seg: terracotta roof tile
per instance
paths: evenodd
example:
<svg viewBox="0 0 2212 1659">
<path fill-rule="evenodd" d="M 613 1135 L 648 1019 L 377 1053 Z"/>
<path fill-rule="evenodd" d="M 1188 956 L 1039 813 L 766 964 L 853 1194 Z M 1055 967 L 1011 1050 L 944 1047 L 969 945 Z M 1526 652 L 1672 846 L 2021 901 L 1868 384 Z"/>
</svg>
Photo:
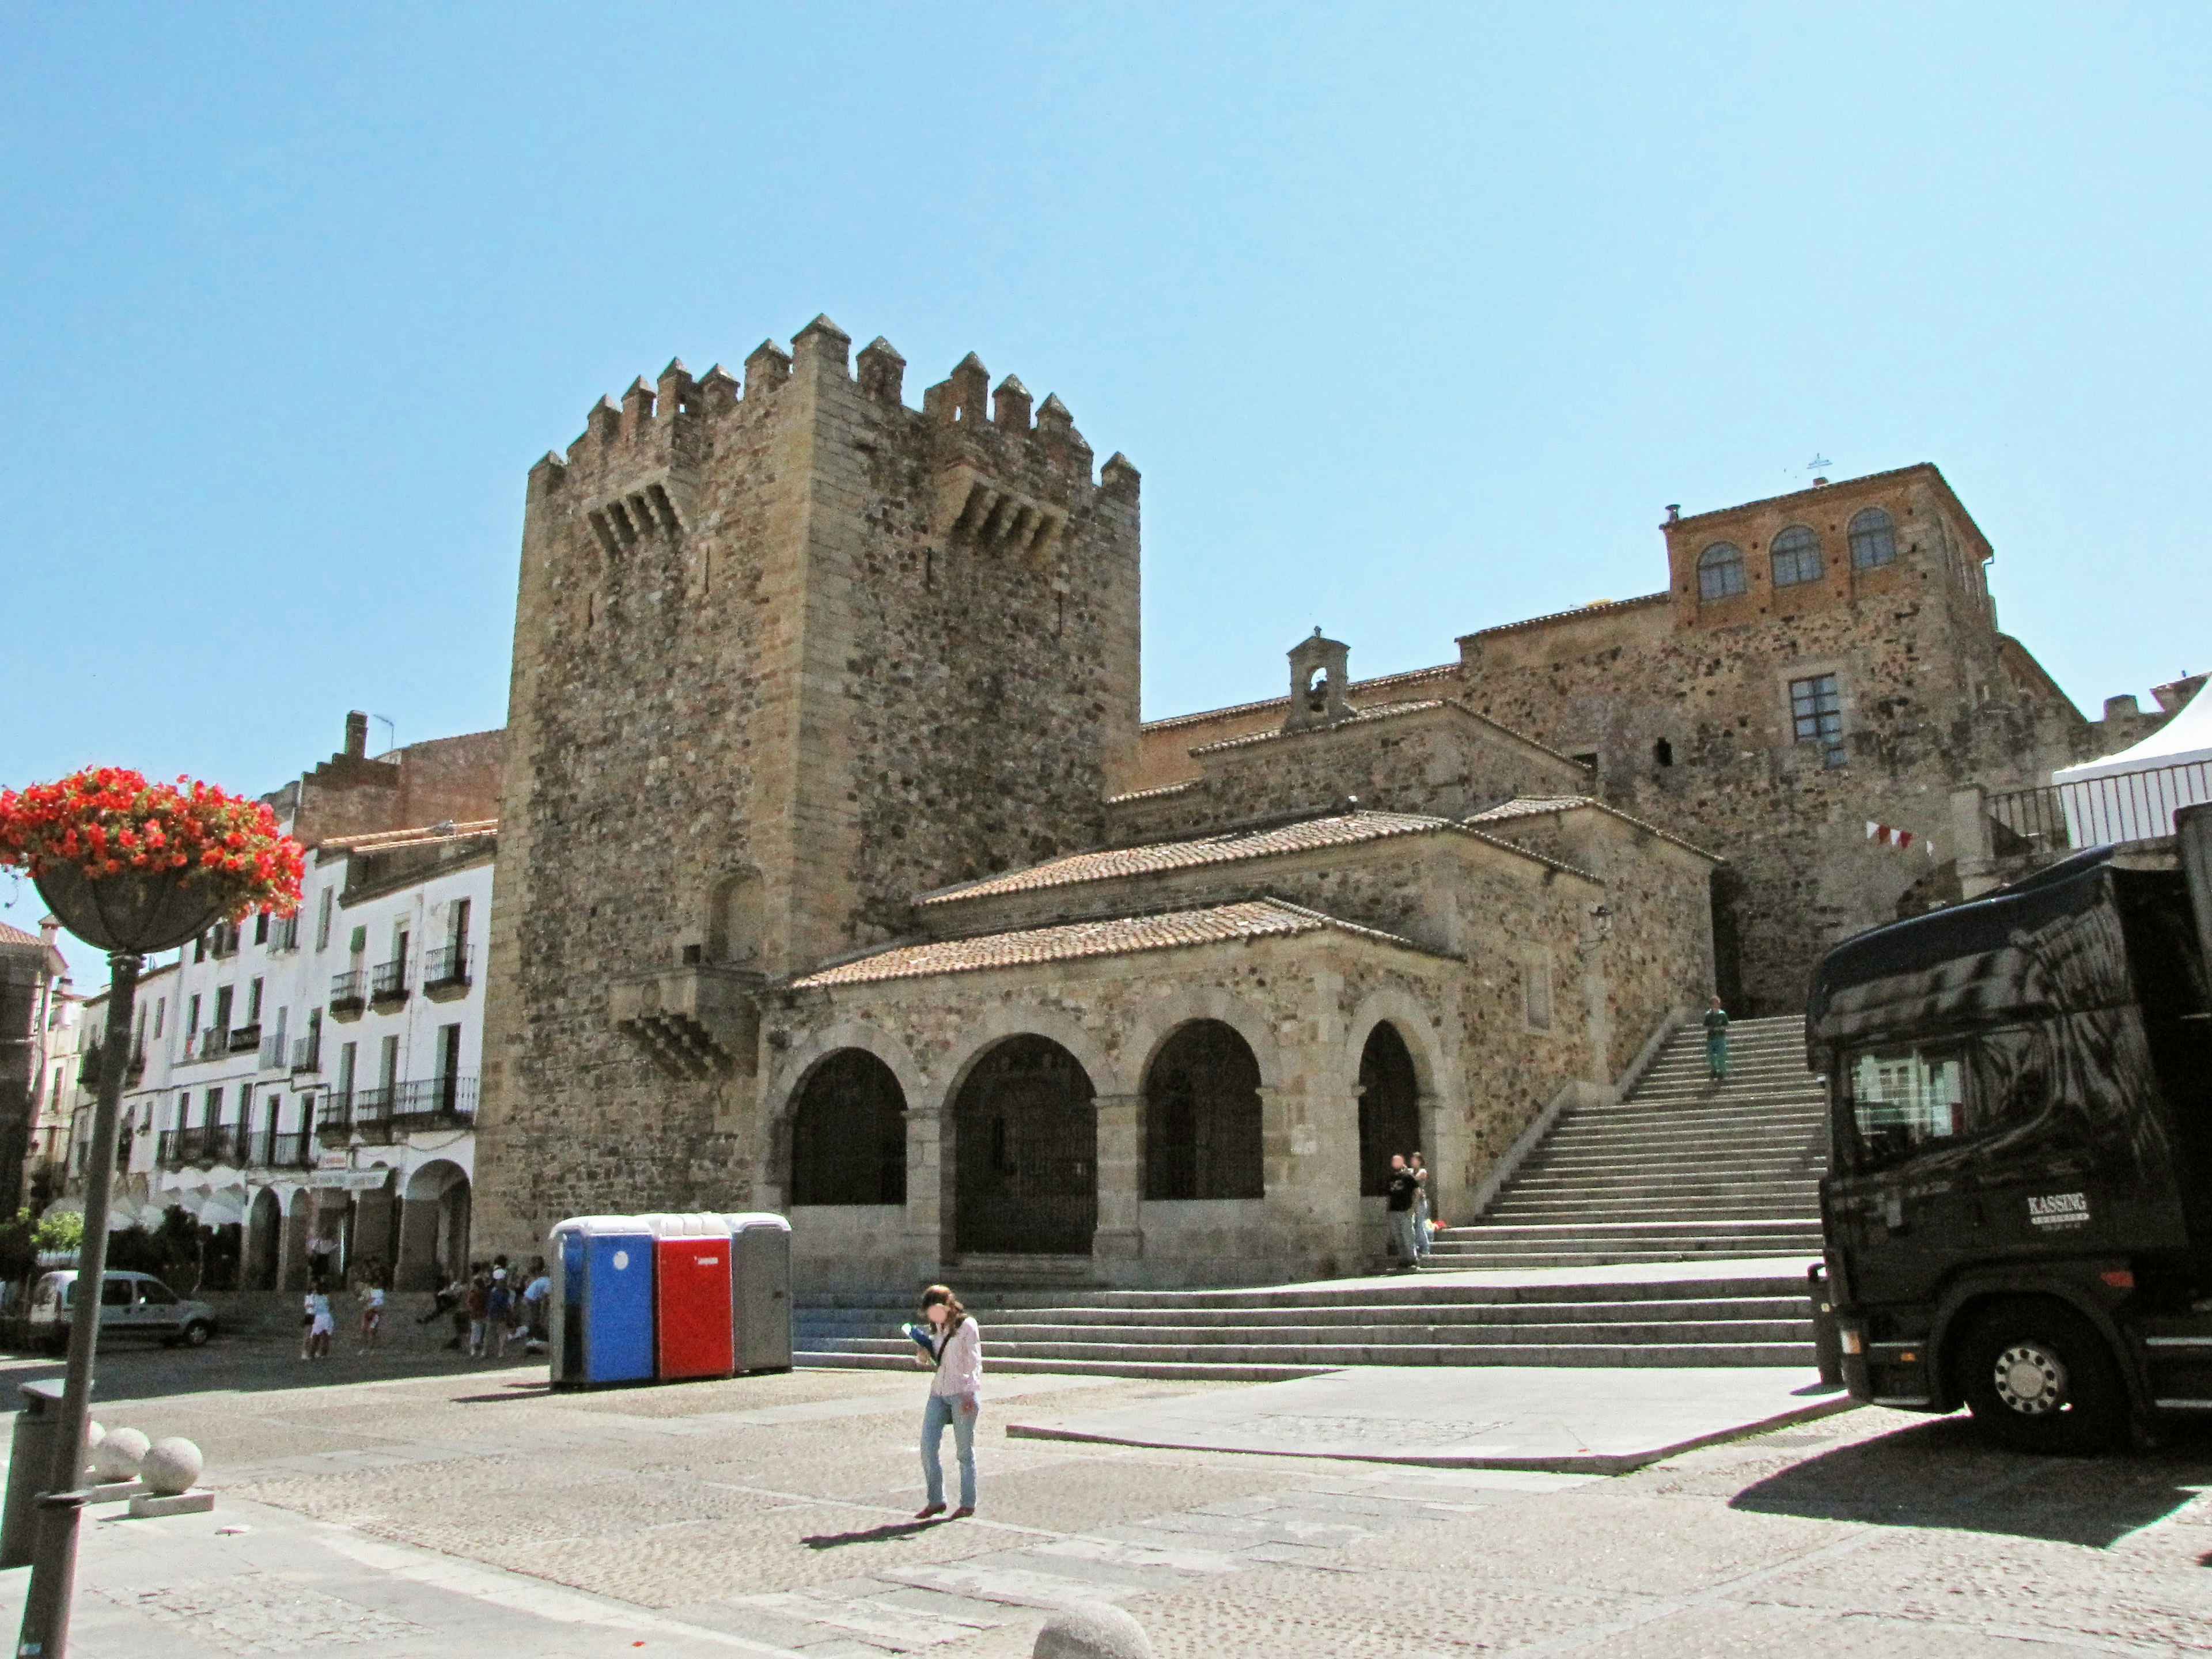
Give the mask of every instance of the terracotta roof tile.
<svg viewBox="0 0 2212 1659">
<path fill-rule="evenodd" d="M 1601 616 L 1628 609 L 1648 606 L 1669 602 L 1671 592 L 1662 590 L 1657 592 L 1617 601 L 1603 601 L 1475 630 L 1461 638 L 1469 639 L 1559 623 L 1573 619 Z"/>
<path fill-rule="evenodd" d="M 1183 911 L 1072 923 L 897 947 L 829 968 L 794 981 L 795 988 L 821 988 L 1138 953 L 1330 930 L 1430 955 L 1439 954 L 1395 935 L 1358 926 L 1277 899 L 1263 899 Z"/>
<path fill-rule="evenodd" d="M 418 843 L 496 835 L 499 822 L 496 818 L 462 823 L 433 824 L 350 836 L 330 837 L 319 843 L 320 849 L 351 852 L 377 852 Z"/>
<path fill-rule="evenodd" d="M 1202 781 L 1198 779 L 1188 779 L 1146 789 L 1129 792 L 1108 797 L 1106 804 L 1109 805 L 1170 796 L 1189 791 Z"/>
<path fill-rule="evenodd" d="M 1726 860 L 1659 827 L 1588 796 L 1564 797 L 1518 797 L 1467 817 L 1462 823 L 1469 826 L 1504 823 L 1520 818 L 1584 808 L 1593 810 L 1622 821 L 1667 842 L 1721 864 Z"/>
<path fill-rule="evenodd" d="M 1167 730 L 1288 707 L 1287 696 L 1143 722 L 1142 729 L 1146 732 Z M 1347 697 L 1357 698 L 1361 693 L 1408 685 L 1431 679 L 1457 678 L 1462 665 L 1455 661 L 1430 667 L 1350 682 L 1346 688 Z"/>
<path fill-rule="evenodd" d="M 43 942 L 39 935 L 5 923 L 0 923 L 0 945 L 37 946 Z"/>
<path fill-rule="evenodd" d="M 1392 836 L 1449 830 L 1455 827 L 1449 819 L 1377 811 L 1359 811 L 1303 819 L 1265 829 L 1232 831 L 1200 837 L 1073 854 L 922 896 L 920 903 L 931 907 L 975 897 L 1047 889 L 1361 843 Z"/>
<path fill-rule="evenodd" d="M 1348 717 L 1332 725 L 1304 727 L 1291 731 L 1273 730 L 1248 733 L 1194 748 L 1189 753 L 1197 756 L 1302 736 L 1316 732 L 1338 730 L 1370 722 L 1396 718 L 1445 707 L 1445 699 L 1431 699 L 1386 704 L 1356 711 Z"/>
</svg>

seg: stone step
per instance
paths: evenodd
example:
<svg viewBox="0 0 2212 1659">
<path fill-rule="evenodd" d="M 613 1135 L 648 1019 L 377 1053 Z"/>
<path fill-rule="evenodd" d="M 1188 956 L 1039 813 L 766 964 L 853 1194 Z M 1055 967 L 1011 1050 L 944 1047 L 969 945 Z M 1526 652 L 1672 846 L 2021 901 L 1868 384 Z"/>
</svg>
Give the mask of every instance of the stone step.
<svg viewBox="0 0 2212 1659">
<path fill-rule="evenodd" d="M 1584 1303 L 1541 1302 L 1472 1304 L 1434 1301 L 1401 1304 L 1333 1307 L 1295 1306 L 1273 1309 L 1060 1310 L 1045 1317 L 1024 1310 L 979 1322 L 994 1346 L 1006 1334 L 1118 1331 L 1265 1332 L 1340 1328 L 1382 1329 L 1480 1328 L 1584 1323 L 1649 1326 L 1705 1322 L 1802 1322 L 1807 1316 L 1807 1298 L 1801 1287 L 1796 1295 L 1726 1299 L 1623 1300 Z M 810 1339 L 805 1346 L 834 1338 L 868 1338 L 906 1346 L 898 1327 L 870 1310 L 852 1310 L 848 1317 L 830 1319 L 811 1314 L 794 1320 L 794 1334 Z"/>
<path fill-rule="evenodd" d="M 1776 1340 L 1583 1341 L 1568 1337 L 1552 1343 L 1249 1346 L 1039 1343 L 986 1349 L 986 1371 L 1048 1371 L 1145 1376 L 1163 1374 L 1150 1368 L 1173 1365 L 1181 1375 L 1252 1373 L 1260 1370 L 1286 1377 L 1358 1365 L 1680 1366 L 1808 1365 L 1814 1358 L 1808 1326 L 1802 1336 Z M 794 1357 L 803 1364 L 911 1370 L 910 1354 L 832 1347 L 807 1349 Z"/>
<path fill-rule="evenodd" d="M 1076 1302 L 1039 1292 L 985 1292 L 968 1304 L 980 1312 L 1009 1310 L 1036 1317 L 1112 1317 L 1137 1313 L 1351 1308 L 1445 1304 L 1483 1306 L 1573 1303 L 1665 1301 L 1697 1303 L 1796 1297 L 1805 1293 L 1802 1271 L 1736 1273 L 1716 1277 L 1483 1280 L 1416 1285 L 1400 1279 L 1221 1290 L 1133 1290 L 1086 1292 Z M 894 1291 L 811 1292 L 797 1304 L 796 1318 L 874 1315 L 895 1328 L 914 1317 L 915 1296 Z"/>
</svg>

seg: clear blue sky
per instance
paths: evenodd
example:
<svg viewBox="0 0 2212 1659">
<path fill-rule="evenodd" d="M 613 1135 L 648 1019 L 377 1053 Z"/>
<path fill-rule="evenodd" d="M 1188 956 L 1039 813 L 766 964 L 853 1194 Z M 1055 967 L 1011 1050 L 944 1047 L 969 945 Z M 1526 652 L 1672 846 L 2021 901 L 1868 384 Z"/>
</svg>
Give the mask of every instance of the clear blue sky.
<svg viewBox="0 0 2212 1659">
<path fill-rule="evenodd" d="M 1146 474 L 1146 711 L 1156 715 L 1275 693 L 1285 647 L 1317 623 L 1352 644 L 1356 674 L 1443 661 L 1468 629 L 1659 586 L 1662 505 L 1701 510 L 1801 485 L 1816 453 L 1833 477 L 1934 460 L 1994 541 L 1999 612 L 2083 706 L 2212 664 L 2205 534 L 2212 10 L 2196 6 L 1131 7 L 62 7 L 0 3 L 0 380 L 12 418 L 0 454 L 0 781 L 21 784 L 101 759 L 265 791 L 331 750 L 349 707 L 390 717 L 402 743 L 501 722 L 525 470 L 576 435 L 592 402 L 679 355 L 698 373 L 826 311 L 860 342 L 882 332 L 908 357 L 910 397 L 968 352 L 1066 402 L 1100 457 L 1123 449 Z"/>
</svg>

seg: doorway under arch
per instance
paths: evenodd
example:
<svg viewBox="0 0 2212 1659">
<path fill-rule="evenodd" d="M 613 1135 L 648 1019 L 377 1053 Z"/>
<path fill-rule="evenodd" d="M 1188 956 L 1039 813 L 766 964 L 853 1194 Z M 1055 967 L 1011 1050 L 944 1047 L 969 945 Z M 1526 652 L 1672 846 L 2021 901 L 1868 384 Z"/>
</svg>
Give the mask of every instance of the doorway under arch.
<svg viewBox="0 0 2212 1659">
<path fill-rule="evenodd" d="M 845 1048 L 830 1054 L 808 1076 L 793 1108 L 790 1201 L 794 1206 L 904 1205 L 906 1199 L 906 1099 L 896 1076 L 882 1060 L 861 1048 Z"/>
<path fill-rule="evenodd" d="M 283 1222 L 282 1206 L 274 1189 L 264 1185 L 257 1190 L 249 1212 L 242 1288 L 257 1291 L 272 1291 L 278 1288 L 279 1260 Z"/>
<path fill-rule="evenodd" d="M 1089 1255 L 1097 1224 L 1097 1114 L 1093 1084 L 1078 1060 L 1063 1047 L 1037 1035 L 1009 1037 L 981 1057 L 962 1085 L 955 1101 L 955 1249 L 963 1252 Z"/>
<path fill-rule="evenodd" d="M 1144 1086 L 1145 1179 L 1143 1195 L 1146 1200 L 1260 1199 L 1265 1195 L 1261 1068 L 1248 1042 L 1233 1027 L 1219 1020 L 1199 1019 L 1176 1029 L 1148 1066 Z"/>
<path fill-rule="evenodd" d="M 1419 1079 L 1410 1051 L 1395 1026 L 1386 1021 L 1377 1024 L 1366 1040 L 1360 1061 L 1358 1121 L 1360 1193 L 1366 1196 L 1387 1195 L 1391 1156 L 1421 1151 Z"/>
</svg>

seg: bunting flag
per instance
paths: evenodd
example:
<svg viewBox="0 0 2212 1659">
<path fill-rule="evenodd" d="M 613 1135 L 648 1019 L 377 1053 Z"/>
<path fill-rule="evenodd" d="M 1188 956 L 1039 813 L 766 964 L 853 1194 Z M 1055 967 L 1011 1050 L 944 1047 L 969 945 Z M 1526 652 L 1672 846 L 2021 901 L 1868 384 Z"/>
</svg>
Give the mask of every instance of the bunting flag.
<svg viewBox="0 0 2212 1659">
<path fill-rule="evenodd" d="M 1869 820 L 1866 823 L 1866 837 L 1881 844 L 1903 850 L 1916 843 L 1921 844 L 1931 858 L 1935 855 L 1933 843 L 1923 835 Z"/>
</svg>

